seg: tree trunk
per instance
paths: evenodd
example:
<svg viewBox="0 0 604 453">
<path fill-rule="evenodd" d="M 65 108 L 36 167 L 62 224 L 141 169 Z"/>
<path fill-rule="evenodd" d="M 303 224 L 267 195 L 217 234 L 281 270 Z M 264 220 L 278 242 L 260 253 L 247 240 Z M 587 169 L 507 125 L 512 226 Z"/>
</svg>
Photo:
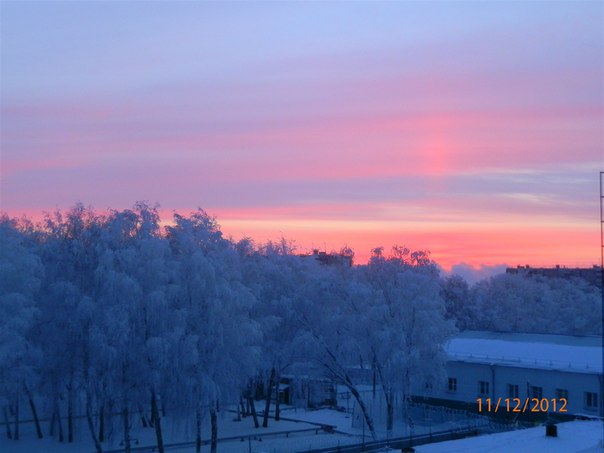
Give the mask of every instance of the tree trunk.
<svg viewBox="0 0 604 453">
<path fill-rule="evenodd" d="M 200 453 L 201 451 L 202 442 L 201 433 L 201 413 L 199 408 L 197 408 L 196 411 L 196 438 L 195 442 L 196 446 L 196 453 Z"/>
<path fill-rule="evenodd" d="M 407 425 L 409 429 L 409 433 L 411 438 L 413 436 L 414 426 L 413 420 L 409 409 L 409 400 L 407 394 L 403 394 L 403 405 L 405 413 L 406 419 L 407 417 Z"/>
<path fill-rule="evenodd" d="M 125 453 L 131 453 L 130 427 L 129 424 L 129 414 L 127 405 L 125 405 L 123 409 L 123 418 L 124 440 L 124 445 Z"/>
<path fill-rule="evenodd" d="M 155 430 L 156 435 L 158 452 L 161 453 L 165 453 L 163 441 L 163 437 L 161 427 L 161 422 L 159 413 L 159 409 L 157 403 L 157 398 L 155 390 L 153 390 L 151 399 L 152 419 Z"/>
<path fill-rule="evenodd" d="M 253 397 L 249 396 L 248 397 L 248 402 L 253 419 L 255 428 L 259 428 L 259 424 L 254 401 Z"/>
<path fill-rule="evenodd" d="M 146 428 L 150 426 L 152 426 L 152 422 L 149 422 L 147 419 L 145 412 L 141 406 L 139 404 L 138 409 L 140 415 L 140 419 L 143 427 Z"/>
<path fill-rule="evenodd" d="M 216 411 L 213 407 L 210 412 L 211 416 L 211 453 L 216 453 L 217 451 L 217 415 Z"/>
<path fill-rule="evenodd" d="M 67 419 L 68 425 L 68 443 L 72 443 L 74 439 L 74 424 L 73 415 L 74 417 L 73 410 L 73 395 L 71 389 L 68 392 L 68 421 Z"/>
<path fill-rule="evenodd" d="M 345 383 L 346 386 L 354 397 L 358 404 L 361 410 L 368 428 L 374 441 L 378 439 L 377 438 L 372 418 L 371 417 L 363 400 L 362 399 L 360 394 L 354 385 L 350 381 Z"/>
<path fill-rule="evenodd" d="M 88 424 L 92 439 L 97 453 L 103 453 L 102 447 L 96 435 L 93 418 L 92 411 L 92 405 L 90 396 L 88 390 L 86 393 L 86 416 Z"/>
<path fill-rule="evenodd" d="M 387 426 L 387 438 L 390 439 L 392 435 L 393 424 L 394 414 L 394 393 L 393 389 L 388 386 L 384 377 L 380 363 L 376 360 L 374 355 L 374 368 L 377 373 L 379 377 L 385 400 L 386 401 L 387 421 L 386 428 Z"/>
<path fill-rule="evenodd" d="M 376 397 L 376 370 L 375 361 L 372 365 L 372 394 L 374 401 Z"/>
<path fill-rule="evenodd" d="M 64 435 L 61 416 L 60 411 L 60 406 L 58 400 L 57 400 L 55 404 L 55 411 L 57 419 L 58 426 L 59 432 L 59 442 L 64 442 Z"/>
<path fill-rule="evenodd" d="M 240 403 L 239 401 L 240 411 L 241 413 L 243 418 L 245 418 L 248 414 L 246 411 L 246 409 L 244 401 L 243 396 L 240 395 Z"/>
<path fill-rule="evenodd" d="M 43 436 L 35 404 L 30 392 L 27 390 L 28 397 L 29 403 L 34 421 L 37 435 L 38 438 L 42 440 Z"/>
<path fill-rule="evenodd" d="M 99 432 L 98 436 L 99 442 L 103 442 L 105 439 L 105 405 L 103 402 L 100 406 L 99 411 Z"/>
<path fill-rule="evenodd" d="M 280 385 L 280 375 L 277 375 L 275 381 L 275 421 L 279 421 L 280 419 L 280 397 L 279 393 Z"/>
<path fill-rule="evenodd" d="M 333 361 L 335 365 L 334 367 L 327 366 L 328 368 L 333 375 L 340 382 L 345 385 L 355 398 L 360 407 L 368 427 L 371 433 L 373 440 L 377 440 L 373 421 L 362 399 L 360 394 L 353 383 L 345 368 L 340 365 L 336 356 L 332 350 L 323 343 L 319 337 L 314 336 L 323 344 L 325 351 Z"/>
<path fill-rule="evenodd" d="M 393 426 L 394 410 L 394 406 L 391 398 L 387 399 L 387 427 L 388 439 L 390 439 L 392 435 Z"/>
<path fill-rule="evenodd" d="M 53 407 L 53 409 L 51 417 L 49 424 L 49 430 L 48 434 L 50 437 L 54 437 L 54 428 L 56 421 L 56 411 Z"/>
<path fill-rule="evenodd" d="M 14 436 L 14 440 L 19 440 L 19 423 L 20 425 L 19 416 L 19 398 L 17 394 L 17 397 L 15 407 L 15 421 Z"/>
<path fill-rule="evenodd" d="M 243 416 L 246 417 L 249 415 L 251 415 L 250 408 L 250 404 L 246 397 L 245 402 L 243 399 L 243 395 L 241 395 L 241 408 L 243 411 Z"/>
<path fill-rule="evenodd" d="M 268 421 L 270 409 L 270 404 L 272 391 L 274 383 L 275 375 L 275 369 L 272 367 L 269 379 L 268 386 L 265 403 L 265 410 L 263 416 L 263 421 L 262 425 L 264 428 L 268 427 Z"/>
<path fill-rule="evenodd" d="M 6 430 L 6 434 L 8 439 L 12 439 L 13 438 L 10 424 L 8 414 L 6 407 L 3 407 L 3 412 L 5 423 Z"/>
</svg>

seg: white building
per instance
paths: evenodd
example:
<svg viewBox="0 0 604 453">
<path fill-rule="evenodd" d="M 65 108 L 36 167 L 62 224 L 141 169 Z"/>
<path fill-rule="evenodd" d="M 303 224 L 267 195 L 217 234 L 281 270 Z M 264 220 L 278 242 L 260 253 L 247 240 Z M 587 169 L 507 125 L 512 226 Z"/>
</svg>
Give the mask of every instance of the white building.
<svg viewBox="0 0 604 453">
<path fill-rule="evenodd" d="M 602 402 L 603 386 L 601 337 L 580 337 L 556 335 L 480 332 L 463 332 L 448 342 L 445 348 L 449 358 L 447 365 L 447 381 L 443 390 L 431 392 L 435 398 L 462 402 L 475 403 L 481 397 L 482 411 L 495 411 L 498 402 L 497 412 L 511 411 L 518 405 L 517 397 L 520 402 L 519 410 L 539 412 L 559 412 L 565 409 L 567 414 L 584 414 L 603 417 Z M 534 400 L 525 405 L 526 398 L 538 398 L 540 406 L 536 408 Z M 489 408 L 487 398 L 491 399 Z"/>
</svg>

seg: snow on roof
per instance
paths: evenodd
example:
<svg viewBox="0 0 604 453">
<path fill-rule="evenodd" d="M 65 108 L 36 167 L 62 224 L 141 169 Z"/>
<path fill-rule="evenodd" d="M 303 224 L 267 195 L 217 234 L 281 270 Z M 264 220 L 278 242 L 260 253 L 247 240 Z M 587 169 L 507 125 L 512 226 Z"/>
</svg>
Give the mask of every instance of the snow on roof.
<svg viewBox="0 0 604 453">
<path fill-rule="evenodd" d="M 486 452 L 493 453 L 532 453 L 537 452 L 560 453 L 581 453 L 602 452 L 603 432 L 603 421 L 573 421 L 558 424 L 558 437 L 545 437 L 545 426 L 526 429 L 443 442 L 414 447 L 417 453 L 482 453 Z"/>
<path fill-rule="evenodd" d="M 570 372 L 596 374 L 602 372 L 602 356 L 601 337 L 594 336 L 584 337 L 553 335 L 465 331 L 461 333 L 452 339 L 444 346 L 450 360 L 468 362 L 528 368 L 553 369 Z"/>
</svg>

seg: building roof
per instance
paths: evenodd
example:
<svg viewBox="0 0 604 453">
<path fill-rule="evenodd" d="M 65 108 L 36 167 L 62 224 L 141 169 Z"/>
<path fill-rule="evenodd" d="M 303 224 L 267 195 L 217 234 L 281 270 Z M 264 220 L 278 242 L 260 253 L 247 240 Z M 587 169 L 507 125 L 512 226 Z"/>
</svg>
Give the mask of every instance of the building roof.
<svg viewBox="0 0 604 453">
<path fill-rule="evenodd" d="M 544 268 L 527 266 L 518 266 L 515 268 L 507 268 L 505 273 L 512 274 L 516 274 L 528 276 L 537 276 L 549 278 L 576 279 L 576 278 L 584 280 L 588 283 L 595 286 L 600 287 L 602 286 L 602 267 L 594 265 L 594 266 L 587 268 L 572 268 L 562 267 L 558 265 L 552 268 Z"/>
<path fill-rule="evenodd" d="M 553 369 L 569 372 L 596 374 L 602 373 L 602 338 L 597 336 L 580 337 L 576 336 L 489 332 L 465 331 L 453 338 L 446 344 L 445 348 L 450 360 L 455 361 L 477 363 L 526 368 Z"/>
</svg>

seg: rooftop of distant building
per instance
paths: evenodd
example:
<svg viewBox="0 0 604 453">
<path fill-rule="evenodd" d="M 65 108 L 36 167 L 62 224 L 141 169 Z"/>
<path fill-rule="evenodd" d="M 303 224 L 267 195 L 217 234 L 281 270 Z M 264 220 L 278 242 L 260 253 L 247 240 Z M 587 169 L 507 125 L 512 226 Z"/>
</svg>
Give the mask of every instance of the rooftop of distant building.
<svg viewBox="0 0 604 453">
<path fill-rule="evenodd" d="M 593 285 L 601 287 L 602 283 L 602 266 L 594 265 L 591 267 L 569 267 L 558 265 L 551 267 L 533 267 L 529 265 L 506 268 L 506 273 L 511 274 L 515 274 L 531 276 L 538 276 L 552 278 L 557 278 L 572 279 L 577 278 L 582 279 Z"/>
<path fill-rule="evenodd" d="M 453 338 L 446 344 L 445 349 L 450 359 L 457 361 L 527 368 L 552 369 L 569 372 L 586 373 L 602 373 L 602 338 L 598 336 L 582 336 L 552 335 L 525 333 L 507 333 L 480 331 L 464 331 Z"/>
</svg>

